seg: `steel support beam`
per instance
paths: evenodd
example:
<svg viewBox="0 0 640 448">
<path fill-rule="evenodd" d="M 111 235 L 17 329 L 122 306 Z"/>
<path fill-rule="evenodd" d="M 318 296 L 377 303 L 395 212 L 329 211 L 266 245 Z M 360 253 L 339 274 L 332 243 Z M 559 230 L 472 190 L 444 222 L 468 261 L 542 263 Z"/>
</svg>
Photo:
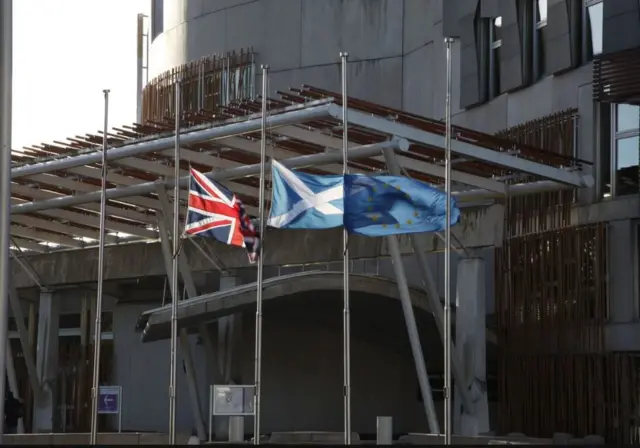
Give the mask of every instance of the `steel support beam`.
<svg viewBox="0 0 640 448">
<path fill-rule="evenodd" d="M 15 248 L 16 251 L 19 251 L 21 249 L 28 249 L 28 250 L 40 253 L 44 253 L 48 252 L 49 248 L 48 246 L 33 241 L 20 238 L 14 236 L 11 241 L 20 246 Z"/>
<path fill-rule="evenodd" d="M 10 339 L 7 339 L 6 346 L 6 377 L 7 379 L 6 384 L 8 384 L 11 393 L 15 399 L 21 400 L 20 395 L 15 367 L 13 352 Z M 17 429 L 17 434 L 24 434 L 24 417 L 20 417 L 18 420 Z"/>
<path fill-rule="evenodd" d="M 216 123 L 193 127 L 181 133 L 180 140 L 184 145 L 253 132 L 260 130 L 262 120 L 259 114 L 254 114 L 239 120 L 231 120 L 227 123 Z M 16 178 L 97 163 L 101 162 L 101 153 L 93 151 L 73 157 L 68 157 L 16 167 L 11 170 L 11 179 Z M 271 128 L 313 120 L 321 119 L 328 116 L 329 105 L 327 101 L 323 101 L 324 104 L 309 107 L 309 105 L 298 105 L 285 108 L 283 112 L 271 115 L 267 119 L 267 126 Z M 172 148 L 175 142 L 175 136 L 143 139 L 120 146 L 110 148 L 107 152 L 107 160 L 111 161 L 164 150 Z"/>
<path fill-rule="evenodd" d="M 438 420 L 423 353 L 418 331 L 403 264 L 398 242 L 396 235 L 386 237 L 388 244 L 397 283 L 406 325 L 415 365 L 416 371 L 425 409 L 426 416 L 431 433 L 436 434 L 440 434 L 440 426 Z"/>
<path fill-rule="evenodd" d="M 21 185 L 12 184 L 11 192 L 34 199 L 33 201 L 26 204 L 22 204 L 12 205 L 12 215 L 15 207 L 19 208 L 36 203 L 44 203 L 50 200 L 54 200 L 58 201 L 71 196 L 44 190 L 31 188 Z M 149 215 L 135 211 L 107 205 L 107 211 L 110 216 L 117 216 L 124 219 L 146 224 L 155 223 L 155 218 Z M 100 191 L 92 193 L 86 193 L 93 195 L 97 194 L 97 200 L 82 202 L 82 207 L 78 207 L 93 212 L 99 213 L 100 209 L 100 205 L 96 202 L 100 202 Z M 36 211 L 45 210 L 58 207 L 43 207 Z M 83 197 L 87 195 L 78 195 L 77 197 Z"/>
<path fill-rule="evenodd" d="M 480 160 L 518 171 L 534 175 L 560 183 L 575 187 L 591 187 L 594 183 L 593 176 L 576 171 L 570 171 L 542 164 L 501 152 L 492 150 L 463 141 L 452 139 L 451 144 L 452 152 L 462 155 L 471 159 Z M 349 122 L 353 124 L 431 146 L 444 147 L 444 137 L 403 124 L 349 109 Z M 339 120 L 341 116 L 341 108 L 336 105 L 330 105 L 330 115 Z"/>
<path fill-rule="evenodd" d="M 444 313 L 442 304 L 437 289 L 437 285 L 428 263 L 426 254 L 420 244 L 419 236 L 416 234 L 408 234 L 421 272 L 423 287 L 429 299 L 429 305 L 434 317 L 441 338 L 444 344 Z M 465 384 L 464 370 L 459 359 L 456 354 L 455 347 L 452 341 L 451 347 L 452 361 L 452 373 L 455 381 L 459 384 Z M 383 152 L 390 174 L 395 175 L 401 175 L 401 167 L 398 162 L 393 151 L 384 150 Z M 473 411 L 470 397 L 466 389 L 460 389 L 461 399 L 464 408 L 468 414 L 473 414 Z"/>
<path fill-rule="evenodd" d="M 29 335 L 25 321 L 25 317 L 21 305 L 17 289 L 13 283 L 10 285 L 10 302 L 16 324 L 29 381 L 35 401 L 39 399 L 41 388 L 37 373 L 36 364 L 29 340 Z"/>
<path fill-rule="evenodd" d="M 53 297 L 53 292 L 43 290 L 40 294 L 36 356 L 36 365 L 41 387 L 41 399 L 35 401 L 33 417 L 33 433 L 43 432 L 50 433 L 55 432 L 54 417 L 56 410 L 56 398 L 55 389 L 58 372 L 59 338 L 59 300 Z"/>
<path fill-rule="evenodd" d="M 289 126 L 278 130 L 278 134 L 324 146 L 325 148 L 337 150 L 341 149 L 341 140 L 334 137 L 298 127 Z M 452 170 L 452 180 L 457 182 L 503 195 L 505 194 L 506 188 L 505 184 L 491 179 L 474 175 L 460 171 Z M 437 165 L 421 160 L 404 156 L 405 155 L 398 155 L 399 162 L 406 166 L 410 166 L 412 170 L 418 171 L 429 175 L 444 178 L 445 167 Z M 385 159 L 382 156 L 375 156 L 371 159 L 385 163 Z M 350 143 L 350 148 L 356 144 Z"/>
<path fill-rule="evenodd" d="M 82 248 L 85 244 L 78 240 L 59 234 L 50 233 L 15 225 L 10 226 L 11 235 L 15 235 L 39 241 L 54 243 L 60 245 L 75 248 Z"/>
<path fill-rule="evenodd" d="M 187 330 L 183 328 L 179 330 L 179 337 L 180 349 L 182 356 L 186 373 L 189 396 L 198 438 L 201 440 L 206 440 L 206 430 L 203 418 L 198 392 L 196 376 Z M 170 291 L 173 291 L 173 280 L 171 275 L 172 267 L 172 253 L 170 245 L 169 234 L 166 222 L 171 219 L 161 213 L 158 213 L 158 222 L 161 246 L 166 270 L 170 285 Z M 171 299 L 176 300 L 176 298 Z"/>
<path fill-rule="evenodd" d="M 11 210 L 12 215 L 56 208 L 63 208 L 100 201 L 100 191 L 74 196 L 62 196 L 46 200 L 24 204 L 12 205 Z M 172 177 L 168 179 L 143 183 L 132 186 L 115 188 L 107 190 L 106 195 L 108 199 L 114 199 L 140 195 L 144 194 L 155 193 L 158 184 L 163 185 L 167 188 L 172 188 L 175 181 Z M 281 161 L 286 167 L 297 168 L 335 163 L 342 160 L 342 154 L 337 152 L 307 155 Z M 363 146 L 349 150 L 349 159 L 354 159 L 371 157 L 379 154 L 382 149 L 389 148 L 407 150 L 409 145 L 406 139 L 399 139 L 390 141 Z M 230 180 L 258 175 L 260 171 L 260 164 L 242 166 L 221 172 L 205 174 L 208 178 L 218 181 Z M 190 177 L 186 176 L 179 180 L 181 187 L 187 187 Z M 271 164 L 267 162 L 267 169 Z"/>
</svg>

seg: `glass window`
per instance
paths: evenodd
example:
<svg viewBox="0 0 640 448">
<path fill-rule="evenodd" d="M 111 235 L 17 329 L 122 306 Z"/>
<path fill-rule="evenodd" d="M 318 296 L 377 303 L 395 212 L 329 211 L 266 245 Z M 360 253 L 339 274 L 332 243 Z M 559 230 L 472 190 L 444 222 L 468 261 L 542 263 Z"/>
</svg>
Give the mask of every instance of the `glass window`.
<svg viewBox="0 0 640 448">
<path fill-rule="evenodd" d="M 494 19 L 493 24 L 493 43 L 497 43 L 499 40 L 501 44 L 502 35 L 501 31 L 502 19 L 501 17 L 498 17 Z"/>
<path fill-rule="evenodd" d="M 537 14 L 537 23 L 540 25 L 538 26 L 542 26 L 546 25 L 547 19 L 547 8 L 548 10 L 547 0 L 538 0 L 537 3 L 537 9 L 538 7 Z"/>
<path fill-rule="evenodd" d="M 590 25 L 592 49 L 594 56 L 602 53 L 603 39 L 603 2 L 588 5 L 588 13 Z"/>
<path fill-rule="evenodd" d="M 625 104 L 620 104 L 616 106 L 617 111 L 616 112 L 616 132 L 621 132 L 640 129 L 640 106 L 631 105 Z"/>
<path fill-rule="evenodd" d="M 157 36 L 163 32 L 163 0 L 151 0 L 151 40 L 153 41 Z"/>
<path fill-rule="evenodd" d="M 616 140 L 616 196 L 622 196 L 640 193 L 639 182 L 639 178 L 640 174 L 638 168 L 640 157 L 640 136 L 625 138 Z"/>
</svg>

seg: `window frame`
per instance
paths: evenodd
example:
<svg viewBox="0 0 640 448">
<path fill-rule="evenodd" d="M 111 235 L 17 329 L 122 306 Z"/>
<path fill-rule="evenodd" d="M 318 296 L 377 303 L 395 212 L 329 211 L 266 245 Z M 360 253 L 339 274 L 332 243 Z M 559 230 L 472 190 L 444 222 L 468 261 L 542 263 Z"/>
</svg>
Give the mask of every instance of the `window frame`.
<svg viewBox="0 0 640 448">
<path fill-rule="evenodd" d="M 164 32 L 164 0 L 150 0 L 151 4 L 150 9 L 149 25 L 150 35 L 150 39 L 152 43 L 158 36 Z"/>
<path fill-rule="evenodd" d="M 603 0 L 580 0 L 580 8 L 581 30 L 580 39 L 581 61 L 580 65 L 584 65 L 592 61 L 594 57 L 602 53 L 594 54 L 592 26 L 589 14 L 589 8 L 595 5 L 603 3 Z"/>
<path fill-rule="evenodd" d="M 545 75 L 544 53 L 542 45 L 543 41 L 543 30 L 547 25 L 547 18 L 543 19 L 540 18 L 539 4 L 540 0 L 536 0 L 533 4 L 532 19 L 533 24 L 532 35 L 532 82 L 534 83 L 542 79 Z M 546 7 L 546 13 L 548 18 L 548 1 Z"/>
<path fill-rule="evenodd" d="M 634 256 L 634 268 L 635 272 L 634 279 L 634 314 L 633 316 L 634 320 L 638 320 L 640 317 L 640 275 L 637 274 L 640 272 L 640 221 L 633 221 L 633 233 L 632 240 L 633 238 Z"/>
<path fill-rule="evenodd" d="M 618 143 L 620 140 L 637 137 L 640 138 L 640 106 L 632 105 L 638 108 L 639 119 L 637 128 L 620 131 L 617 130 L 618 124 L 618 107 L 626 104 L 622 103 L 614 103 L 611 108 L 610 133 L 610 143 L 611 147 L 610 168 L 611 196 L 612 198 L 623 197 L 618 195 L 617 188 L 618 181 L 617 176 L 618 154 Z M 639 167 L 640 165 L 640 156 L 639 158 Z"/>
<path fill-rule="evenodd" d="M 502 28 L 502 16 L 497 16 L 499 17 L 490 18 L 489 31 L 489 77 L 488 100 L 490 101 L 501 95 L 500 80 L 500 59 L 496 55 L 497 51 L 502 47 L 502 39 L 495 39 L 495 27 Z M 500 26 L 496 25 L 497 19 L 500 19 Z"/>
</svg>

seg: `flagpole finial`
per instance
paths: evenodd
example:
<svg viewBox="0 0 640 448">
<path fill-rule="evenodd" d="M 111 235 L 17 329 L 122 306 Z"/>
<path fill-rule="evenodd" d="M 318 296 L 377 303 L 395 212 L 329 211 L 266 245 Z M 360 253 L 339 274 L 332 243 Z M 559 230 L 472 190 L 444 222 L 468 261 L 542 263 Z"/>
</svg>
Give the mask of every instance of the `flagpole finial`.
<svg viewBox="0 0 640 448">
<path fill-rule="evenodd" d="M 261 67 L 262 70 L 268 70 L 270 68 L 268 64 L 262 64 Z"/>
<path fill-rule="evenodd" d="M 341 58 L 344 57 L 345 57 L 345 58 L 349 56 L 349 53 L 347 52 L 340 52 L 339 55 Z"/>
</svg>

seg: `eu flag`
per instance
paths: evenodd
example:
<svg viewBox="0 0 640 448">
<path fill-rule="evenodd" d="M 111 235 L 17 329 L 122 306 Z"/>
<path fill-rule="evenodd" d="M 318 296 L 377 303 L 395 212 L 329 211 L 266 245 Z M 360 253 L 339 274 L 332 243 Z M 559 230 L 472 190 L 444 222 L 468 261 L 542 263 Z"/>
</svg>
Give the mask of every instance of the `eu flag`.
<svg viewBox="0 0 640 448">
<path fill-rule="evenodd" d="M 446 194 L 435 189 L 422 182 L 407 177 L 383 175 L 372 176 L 356 175 L 346 175 L 344 181 L 344 225 L 348 232 L 371 236 L 379 236 L 423 232 L 434 232 L 444 230 L 446 223 Z M 457 224 L 460 217 L 460 212 L 452 198 L 451 225 Z"/>
</svg>

